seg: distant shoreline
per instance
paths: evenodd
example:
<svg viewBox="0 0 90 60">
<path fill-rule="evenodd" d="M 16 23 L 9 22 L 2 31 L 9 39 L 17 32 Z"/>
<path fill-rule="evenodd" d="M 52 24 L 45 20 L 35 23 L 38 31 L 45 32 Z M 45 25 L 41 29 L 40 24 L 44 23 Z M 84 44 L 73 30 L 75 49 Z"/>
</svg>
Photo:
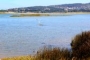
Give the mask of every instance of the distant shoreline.
<svg viewBox="0 0 90 60">
<path fill-rule="evenodd" d="M 10 17 L 26 17 L 39 16 L 69 16 L 79 14 L 90 14 L 89 12 L 71 12 L 63 13 L 57 12 L 59 13 L 54 12 L 56 13 L 15 13 Z"/>
<path fill-rule="evenodd" d="M 0 14 L 11 14 L 10 18 L 11 17 L 26 17 L 39 16 L 68 16 L 80 14 L 90 14 L 90 12 L 66 12 L 68 13 L 63 12 L 59 12 L 47 13 L 36 13 L 30 12 L 26 13 L 22 13 L 10 12 L 0 12 Z"/>
<path fill-rule="evenodd" d="M 50 12 L 53 13 L 90 13 L 90 12 Z M 19 12 L 0 12 L 1 13 L 5 13 L 14 14 Z M 35 13 L 36 12 L 27 12 L 23 14 Z M 24 13 L 20 13 L 18 14 L 22 14 Z"/>
<path fill-rule="evenodd" d="M 11 12 L 0 12 L 0 14 L 90 14 L 90 12 L 58 12 L 46 13 L 37 13 L 31 12 L 23 13 Z"/>
</svg>

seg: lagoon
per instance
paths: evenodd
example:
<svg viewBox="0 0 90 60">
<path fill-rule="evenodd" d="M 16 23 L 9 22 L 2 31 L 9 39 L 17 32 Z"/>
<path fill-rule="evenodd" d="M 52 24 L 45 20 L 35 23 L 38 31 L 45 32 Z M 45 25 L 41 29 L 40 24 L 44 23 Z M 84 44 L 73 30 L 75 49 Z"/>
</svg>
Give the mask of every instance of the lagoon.
<svg viewBox="0 0 90 60">
<path fill-rule="evenodd" d="M 16 18 L 10 17 L 12 15 L 8 14 L 0 14 L 0 58 L 7 57 L 18 56 L 23 55 L 27 55 L 36 53 L 37 50 L 42 48 L 44 46 L 52 47 L 53 45 L 53 47 L 70 48 L 70 43 L 72 39 L 73 39 L 75 35 L 80 33 L 84 31 L 89 31 L 90 29 L 90 14 L 78 14 L 67 16 L 42 16 L 34 17 L 36 16 L 28 17 L 14 17 Z"/>
</svg>

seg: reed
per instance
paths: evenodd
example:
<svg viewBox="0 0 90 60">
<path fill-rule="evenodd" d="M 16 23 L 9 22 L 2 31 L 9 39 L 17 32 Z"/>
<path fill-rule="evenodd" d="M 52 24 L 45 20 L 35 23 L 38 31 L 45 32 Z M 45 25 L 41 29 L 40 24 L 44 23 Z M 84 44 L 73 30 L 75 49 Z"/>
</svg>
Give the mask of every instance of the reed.
<svg viewBox="0 0 90 60">
<path fill-rule="evenodd" d="M 62 48 L 64 49 L 56 48 L 48 49 L 50 48 L 44 48 L 44 49 L 39 51 L 36 56 L 36 60 L 70 60 L 71 59 L 71 55 L 69 54 L 71 54 L 69 50 L 67 49 Z"/>
</svg>

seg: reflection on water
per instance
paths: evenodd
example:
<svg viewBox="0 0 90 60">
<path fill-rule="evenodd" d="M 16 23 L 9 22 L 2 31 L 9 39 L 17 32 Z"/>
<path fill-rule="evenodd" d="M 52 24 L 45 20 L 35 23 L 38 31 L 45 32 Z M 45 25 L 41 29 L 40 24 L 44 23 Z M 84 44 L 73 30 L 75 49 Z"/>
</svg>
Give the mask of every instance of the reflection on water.
<svg viewBox="0 0 90 60">
<path fill-rule="evenodd" d="M 73 37 L 77 34 L 83 32 L 81 31 L 86 31 L 90 30 L 90 22 L 89 24 L 90 20 L 89 20 L 90 18 L 88 14 L 86 15 L 80 15 L 66 16 L 44 17 L 26 17 L 15 18 L 7 17 L 10 15 L 5 15 L 5 16 L 0 15 L 1 16 L 0 19 L 0 57 L 6 57 L 22 55 L 26 55 L 35 53 L 35 51 L 44 46 L 48 46 L 51 47 L 49 46 L 63 47 L 70 48 L 70 43 Z M 40 25 L 37 24 L 42 24 L 42 26 Z M 37 21 L 39 20 L 40 22 Z"/>
</svg>

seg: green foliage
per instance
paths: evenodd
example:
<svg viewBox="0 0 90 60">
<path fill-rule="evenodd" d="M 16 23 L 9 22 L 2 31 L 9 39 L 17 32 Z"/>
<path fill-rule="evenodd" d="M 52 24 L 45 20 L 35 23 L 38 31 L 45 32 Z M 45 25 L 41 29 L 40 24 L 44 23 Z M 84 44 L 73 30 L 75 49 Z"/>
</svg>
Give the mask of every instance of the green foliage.
<svg viewBox="0 0 90 60">
<path fill-rule="evenodd" d="M 7 10 L 0 10 L 0 12 L 7 12 Z"/>
</svg>

